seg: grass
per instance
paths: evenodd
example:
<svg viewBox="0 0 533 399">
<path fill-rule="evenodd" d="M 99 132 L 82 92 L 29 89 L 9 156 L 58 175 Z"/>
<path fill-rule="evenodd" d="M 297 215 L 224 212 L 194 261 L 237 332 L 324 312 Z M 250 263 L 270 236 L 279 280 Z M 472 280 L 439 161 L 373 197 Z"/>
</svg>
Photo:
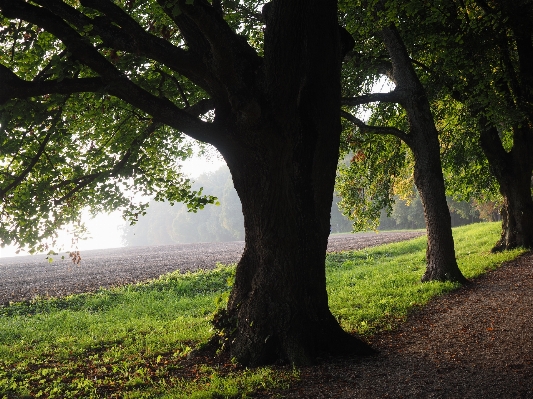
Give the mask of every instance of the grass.
<svg viewBox="0 0 533 399">
<path fill-rule="evenodd" d="M 329 255 L 327 259 L 327 281 L 331 310 L 345 330 L 354 331 L 363 336 L 369 336 L 377 332 L 393 328 L 404 320 L 410 310 L 425 304 L 434 296 L 443 294 L 457 288 L 457 284 L 436 282 L 426 283 L 419 283 L 425 269 L 426 237 L 421 237 L 412 240 L 370 248 L 365 250 Z M 499 223 L 480 223 L 454 229 L 454 236 L 457 260 L 460 268 L 466 278 L 473 278 L 497 267 L 503 262 L 514 258 L 523 251 L 517 250 L 494 254 L 490 253 L 491 246 L 497 241 L 501 228 Z"/>
<path fill-rule="evenodd" d="M 259 390 L 286 386 L 298 377 L 298 370 L 282 371 L 270 368 L 240 369 L 229 362 L 220 365 L 192 364 L 186 360 L 187 353 L 196 345 L 206 340 L 212 333 L 209 321 L 214 311 L 225 303 L 234 273 L 234 267 L 220 267 L 216 270 L 185 274 L 172 273 L 152 282 L 57 299 L 42 299 L 0 307 L 0 398 L 67 398 L 71 397 L 170 398 L 241 398 Z M 425 237 L 408 241 L 364 250 L 327 255 L 328 287 L 332 312 L 346 330 L 369 336 L 379 331 L 393 328 L 404 319 L 410 310 L 425 303 L 434 296 L 453 290 L 457 286 L 449 283 L 419 283 L 425 267 Z M 517 256 L 520 250 L 491 254 L 489 250 L 498 237 L 500 224 L 484 223 L 454 229 L 458 264 L 467 278 L 473 278 Z"/>
</svg>

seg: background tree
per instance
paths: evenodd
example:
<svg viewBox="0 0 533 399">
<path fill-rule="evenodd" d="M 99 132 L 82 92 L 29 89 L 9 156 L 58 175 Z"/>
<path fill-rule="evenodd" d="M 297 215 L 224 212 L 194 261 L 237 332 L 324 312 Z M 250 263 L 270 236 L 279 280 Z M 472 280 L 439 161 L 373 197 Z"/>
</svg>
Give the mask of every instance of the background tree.
<svg viewBox="0 0 533 399">
<path fill-rule="evenodd" d="M 469 150 L 449 151 L 456 160 L 459 153 L 466 159 L 464 173 L 452 173 L 451 177 L 469 175 L 475 189 L 468 194 L 495 200 L 491 192 L 493 184 L 486 178 L 485 165 L 488 165 L 498 185 L 498 189 L 503 199 L 502 214 L 502 235 L 494 250 L 512 248 L 517 246 L 532 247 L 533 227 L 533 207 L 531 180 L 533 168 L 532 93 L 533 74 L 530 67 L 533 56 L 532 28 L 533 24 L 533 4 L 529 1 L 508 2 L 502 1 L 442 1 L 429 3 L 413 0 L 406 5 L 407 18 L 402 19 L 398 26 L 405 40 L 412 46 L 414 62 L 423 70 L 425 84 L 431 91 L 434 98 L 446 103 L 440 110 L 447 111 L 443 119 L 448 123 L 459 116 L 461 122 L 456 141 Z M 479 147 L 483 150 L 486 160 L 475 160 Z M 478 188 L 485 182 L 485 190 Z"/>
<path fill-rule="evenodd" d="M 355 97 L 345 97 L 342 101 L 343 105 L 352 107 L 371 102 L 381 102 L 401 105 L 405 115 L 405 120 L 408 130 L 403 130 L 397 126 L 384 126 L 368 125 L 350 113 L 344 112 L 343 117 L 352 122 L 366 133 L 393 136 L 403 141 L 413 153 L 414 164 L 414 180 L 423 204 L 428 238 L 427 251 L 427 268 L 422 280 L 427 281 L 433 280 L 467 282 L 457 265 L 451 228 L 451 221 L 446 199 L 444 180 L 440 158 L 440 145 L 427 94 L 416 72 L 406 47 L 395 25 L 397 15 L 395 7 L 387 8 L 390 3 L 378 2 L 378 12 L 375 12 L 370 2 L 362 2 L 371 21 L 375 24 L 375 34 L 381 38 L 390 60 L 387 74 L 396 86 L 389 93 L 373 93 Z M 382 197 L 382 203 L 387 202 L 390 195 Z M 396 168 L 390 169 L 391 174 L 402 165 L 396 165 Z M 381 152 L 383 159 L 388 156 Z M 384 64 L 380 56 L 380 65 Z M 394 158 L 401 158 L 397 154 Z"/>
<path fill-rule="evenodd" d="M 221 167 L 217 171 L 201 175 L 197 178 L 192 186 L 194 190 L 203 190 L 218 198 L 218 206 L 208 204 L 201 212 L 190 212 L 185 204 L 176 204 L 172 206 L 167 202 L 160 202 L 152 201 L 144 216 L 140 217 L 134 225 L 127 225 L 123 227 L 123 243 L 128 246 L 139 245 L 143 246 L 195 242 L 208 242 L 244 240 L 244 224 L 241 204 L 232 182 L 231 175 L 227 167 Z"/>
<path fill-rule="evenodd" d="M 176 204 L 172 206 L 167 202 L 152 201 L 144 216 L 140 216 L 135 224 L 123 226 L 123 243 L 127 246 L 135 246 L 158 245 L 195 242 L 239 241 L 244 239 L 244 223 L 241 203 L 236 191 L 228 168 L 224 166 L 215 171 L 203 174 L 196 178 L 192 188 L 197 191 L 201 189 L 218 198 L 218 206 L 208 205 L 200 212 L 190 212 L 185 204 Z M 350 232 L 352 223 L 340 213 L 337 205 L 339 198 L 335 195 L 331 210 L 331 224 L 332 232 Z"/>
<path fill-rule="evenodd" d="M 532 187 L 533 157 L 533 74 L 531 67 L 533 60 L 533 5 L 530 1 L 511 2 L 497 1 L 486 3 L 480 1 L 456 8 L 460 35 L 464 37 L 461 49 L 473 55 L 472 59 L 482 63 L 483 67 L 472 70 L 464 65 L 458 71 L 474 90 L 472 94 L 461 99 L 467 106 L 472 116 L 476 119 L 480 133 L 480 143 L 490 165 L 491 170 L 498 182 L 500 192 L 503 198 L 502 215 L 502 236 L 493 249 L 495 251 L 520 247 L 533 248 L 533 210 Z"/>
<path fill-rule="evenodd" d="M 340 141 L 340 72 L 343 55 L 354 43 L 339 30 L 336 1 L 272 2 L 264 11 L 263 22 L 255 12 L 243 16 L 231 11 L 231 4 L 207 0 L 107 1 L 82 0 L 77 2 L 53 0 L 0 0 L 2 24 L 10 28 L 2 30 L 2 114 L 28 128 L 31 117 L 14 111 L 16 100 L 42 102 L 47 95 L 59 98 L 70 96 L 77 106 L 97 110 L 103 95 L 117 102 L 117 109 L 129 111 L 146 120 L 146 129 L 129 130 L 131 140 L 118 140 L 116 146 L 122 145 L 124 156 L 134 151 L 143 161 L 146 148 L 144 143 L 153 127 L 166 125 L 148 163 L 131 162 L 128 168 L 144 176 L 159 171 L 152 185 L 163 184 L 164 194 L 173 199 L 190 196 L 185 187 L 164 182 L 163 176 L 174 177 L 158 159 L 164 148 L 173 148 L 180 132 L 217 147 L 226 161 L 242 204 L 246 234 L 244 254 L 237 267 L 235 281 L 226 310 L 216 320 L 232 357 L 245 364 L 254 365 L 285 359 L 297 364 L 309 363 L 322 351 L 332 353 L 369 353 L 369 346 L 342 330 L 328 308 L 325 275 L 325 254 L 329 232 L 329 218 Z M 115 184 L 113 169 L 91 181 L 69 176 L 67 198 L 75 205 L 96 200 Z M 69 144 L 90 148 L 90 142 L 79 142 L 91 125 L 84 112 L 75 112 L 85 128 L 76 135 L 66 135 Z M 122 114 L 109 114 L 103 109 L 104 121 L 120 123 Z M 114 125 L 102 130 L 102 143 L 113 137 Z M 141 180 L 130 184 L 142 190 L 149 184 Z M 243 29 L 256 33 L 247 37 L 238 34 Z M 84 194 L 91 189 L 96 193 L 92 198 Z M 60 137 L 60 133 L 55 129 L 49 134 Z M 71 114 L 61 120 L 68 124 Z M 21 26 L 29 38 L 21 36 Z M 46 105 L 43 115 L 51 112 Z M 193 205 L 198 195 L 189 200 Z M 33 57 L 26 58 L 27 49 Z"/>
</svg>

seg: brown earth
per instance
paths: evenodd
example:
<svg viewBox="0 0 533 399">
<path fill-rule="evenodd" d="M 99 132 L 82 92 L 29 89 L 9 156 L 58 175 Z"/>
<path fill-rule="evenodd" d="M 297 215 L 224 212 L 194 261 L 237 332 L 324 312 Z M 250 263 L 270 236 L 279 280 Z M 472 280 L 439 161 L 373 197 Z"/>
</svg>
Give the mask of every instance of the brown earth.
<svg viewBox="0 0 533 399">
<path fill-rule="evenodd" d="M 509 398 L 533 398 L 533 253 L 530 252 L 475 280 L 470 284 L 452 293 L 435 299 L 426 306 L 413 314 L 397 330 L 374 337 L 370 344 L 379 351 L 378 355 L 367 357 L 348 357 L 322 360 L 318 365 L 301 369 L 301 379 L 288 390 L 263 393 L 256 397 L 313 398 L 476 398 L 484 399 Z"/>
<path fill-rule="evenodd" d="M 179 270 L 183 272 L 201 269 L 214 269 L 218 263 L 227 264 L 237 263 L 242 254 L 245 242 L 198 243 L 145 247 L 130 247 L 85 251 L 81 252 L 82 262 L 78 265 L 73 264 L 67 254 L 63 260 L 61 256 L 53 256 L 53 262 L 49 263 L 45 255 L 40 255 L 0 258 L 0 305 L 16 301 L 30 300 L 36 297 L 54 297 L 77 293 L 94 291 L 103 288 L 150 280 L 165 274 Z M 406 240 L 424 234 L 419 231 L 364 233 L 350 234 L 335 234 L 330 236 L 328 247 L 329 252 L 358 249 L 391 242 Z"/>
</svg>

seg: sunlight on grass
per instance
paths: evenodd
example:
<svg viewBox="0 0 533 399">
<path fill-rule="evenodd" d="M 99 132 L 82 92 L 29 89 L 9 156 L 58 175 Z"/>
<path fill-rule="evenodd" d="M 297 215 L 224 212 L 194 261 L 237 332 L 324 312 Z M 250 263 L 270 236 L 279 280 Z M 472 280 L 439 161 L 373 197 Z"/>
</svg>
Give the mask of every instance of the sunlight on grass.
<svg viewBox="0 0 533 399">
<path fill-rule="evenodd" d="M 209 321 L 217 307 L 224 306 L 233 279 L 234 267 L 220 267 L 215 270 L 186 274 L 172 273 L 151 282 L 57 299 L 37 300 L 0 307 L 0 397 L 95 398 L 131 398 L 154 397 L 177 398 L 239 398 L 260 390 L 286 386 L 299 376 L 297 371 L 283 372 L 267 368 L 240 370 L 228 361 L 216 367 L 199 364 L 185 364 L 186 354 L 196 345 L 208 339 L 212 332 Z M 393 328 L 404 319 L 409 311 L 426 303 L 432 297 L 454 289 L 455 285 L 448 283 L 419 283 L 425 267 L 425 238 L 358 251 L 327 255 L 327 280 L 332 312 L 346 330 L 369 336 L 377 331 Z M 454 229 L 458 263 L 466 277 L 473 278 L 517 256 L 521 251 L 510 251 L 495 255 L 490 253 L 491 246 L 498 238 L 500 224 L 484 223 Z"/>
<path fill-rule="evenodd" d="M 455 289 L 457 284 L 434 282 L 421 284 L 420 280 L 425 270 L 426 237 L 421 237 L 409 241 L 390 244 L 351 253 L 331 254 L 327 259 L 327 281 L 331 310 L 345 330 L 368 336 L 385 329 L 392 329 L 407 316 L 408 311 L 425 304 L 433 297 Z M 490 250 L 497 239 L 501 228 L 500 223 L 480 223 L 454 229 L 454 239 L 459 267 L 466 278 L 473 278 L 500 265 L 504 261 L 514 259 L 522 250 L 508 251 L 493 255 Z"/>
</svg>

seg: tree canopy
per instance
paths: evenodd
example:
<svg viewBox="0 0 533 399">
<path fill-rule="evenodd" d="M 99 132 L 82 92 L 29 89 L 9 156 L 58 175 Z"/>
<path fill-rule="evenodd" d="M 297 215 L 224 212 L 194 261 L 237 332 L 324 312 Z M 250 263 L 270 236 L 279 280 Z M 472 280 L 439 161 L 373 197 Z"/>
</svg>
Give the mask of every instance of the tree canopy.
<svg viewBox="0 0 533 399">
<path fill-rule="evenodd" d="M 180 123 L 208 123 L 194 117 L 206 111 L 198 100 L 198 92 L 186 78 L 173 76 L 161 60 L 150 60 L 144 55 L 129 53 L 133 45 L 124 28 L 119 28 L 103 16 L 107 12 L 132 28 L 136 17 L 141 24 L 157 24 L 158 36 L 145 32 L 146 46 L 157 43 L 164 47 L 164 28 L 168 22 L 162 9 L 148 20 L 140 5 L 130 7 L 131 15 L 111 2 L 89 2 L 77 9 L 71 4 L 57 1 L 28 3 L 27 2 L 1 2 L 0 59 L 0 150 L 2 177 L 0 184 L 1 202 L 0 237 L 3 244 L 27 245 L 32 249 L 45 249 L 59 227 L 77 221 L 81 210 L 88 205 L 94 213 L 122 208 L 126 216 L 133 220 L 144 211 L 146 204 L 135 200 L 138 193 L 172 201 L 185 201 L 192 209 L 213 202 L 214 198 L 191 189 L 191 182 L 179 172 L 179 161 L 191 155 L 190 144 L 185 142 L 183 132 L 149 113 L 156 107 L 162 113 L 176 110 L 186 115 Z M 165 55 L 160 47 L 157 58 Z M 172 97 L 175 103 L 163 97 Z"/>
</svg>

